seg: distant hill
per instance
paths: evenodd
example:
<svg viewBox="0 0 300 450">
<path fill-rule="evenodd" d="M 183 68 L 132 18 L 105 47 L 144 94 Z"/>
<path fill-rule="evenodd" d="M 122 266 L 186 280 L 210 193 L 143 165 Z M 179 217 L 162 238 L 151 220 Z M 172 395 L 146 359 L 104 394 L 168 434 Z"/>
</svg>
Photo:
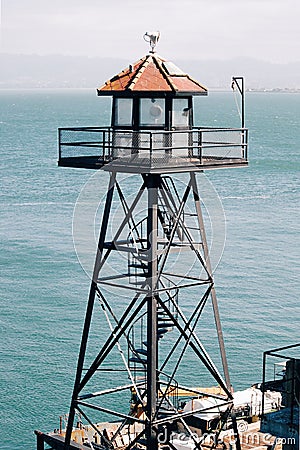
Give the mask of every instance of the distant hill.
<svg viewBox="0 0 300 450">
<path fill-rule="evenodd" d="M 84 88 L 97 87 L 132 62 L 126 60 L 107 58 L 92 58 L 80 56 L 75 57 L 71 56 L 53 55 L 42 56 L 34 55 L 20 55 L 0 54 L 0 88 Z M 246 87 L 250 89 L 274 89 L 279 88 L 300 89 L 300 62 L 285 64 L 275 64 L 248 58 L 237 58 L 237 59 L 221 61 L 213 60 L 186 61 L 182 60 L 174 61 L 178 66 L 209 88 L 215 88 L 220 89 L 229 87 L 231 76 L 244 76 L 246 80 Z"/>
</svg>

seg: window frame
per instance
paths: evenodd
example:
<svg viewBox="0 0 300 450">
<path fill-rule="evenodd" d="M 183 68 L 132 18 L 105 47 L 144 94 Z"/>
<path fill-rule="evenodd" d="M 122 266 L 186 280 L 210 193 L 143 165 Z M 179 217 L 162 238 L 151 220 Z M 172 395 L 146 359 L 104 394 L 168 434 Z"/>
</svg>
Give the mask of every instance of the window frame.
<svg viewBox="0 0 300 450">
<path fill-rule="evenodd" d="M 189 96 L 185 95 L 187 96 L 182 96 L 174 97 L 172 98 L 170 114 L 170 125 L 172 129 L 181 130 L 192 129 L 193 125 L 193 105 L 192 96 Z M 183 99 L 188 100 L 188 124 L 185 126 L 178 126 L 174 125 L 173 120 L 174 105 L 175 101 L 180 99 Z"/>
<path fill-rule="evenodd" d="M 119 129 L 129 130 L 133 129 L 133 121 L 135 104 L 134 103 L 134 98 L 130 96 L 127 97 L 123 96 L 114 96 L 113 99 L 113 106 L 112 119 L 111 124 L 112 128 Z M 122 125 L 118 123 L 117 122 L 118 102 L 120 100 L 131 100 L 132 105 L 131 106 L 131 123 L 126 125 Z"/>
<path fill-rule="evenodd" d="M 137 113 L 138 121 L 138 129 L 143 130 L 151 130 L 155 129 L 160 130 L 165 130 L 167 129 L 168 117 L 168 103 L 166 97 L 162 95 L 160 96 L 156 95 L 150 96 L 146 95 L 148 96 L 139 97 L 138 102 L 138 109 Z M 141 123 L 142 101 L 142 100 L 146 100 L 145 99 L 151 100 L 153 99 L 158 100 L 156 99 L 163 100 L 164 104 L 164 122 L 161 124 L 155 124 L 142 125 Z"/>
</svg>

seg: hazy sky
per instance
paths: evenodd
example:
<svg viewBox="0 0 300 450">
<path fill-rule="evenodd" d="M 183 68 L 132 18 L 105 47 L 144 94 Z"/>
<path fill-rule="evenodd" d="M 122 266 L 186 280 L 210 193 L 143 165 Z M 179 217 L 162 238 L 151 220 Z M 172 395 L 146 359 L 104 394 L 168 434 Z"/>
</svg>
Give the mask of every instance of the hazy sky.
<svg viewBox="0 0 300 450">
<path fill-rule="evenodd" d="M 169 59 L 228 59 L 243 56 L 279 63 L 300 61 L 300 0 L 118 0 L 1 0 L 1 52 L 6 53 L 82 55 L 123 58 L 131 61 L 144 55 L 148 50 L 148 46 L 141 38 L 146 31 L 160 30 L 161 38 L 157 49 L 159 54 Z"/>
</svg>

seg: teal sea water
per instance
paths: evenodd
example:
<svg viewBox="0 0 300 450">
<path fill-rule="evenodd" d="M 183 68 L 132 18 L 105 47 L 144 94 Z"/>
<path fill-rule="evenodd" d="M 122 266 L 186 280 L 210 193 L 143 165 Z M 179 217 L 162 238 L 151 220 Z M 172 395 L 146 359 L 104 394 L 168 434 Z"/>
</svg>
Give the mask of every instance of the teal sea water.
<svg viewBox="0 0 300 450">
<path fill-rule="evenodd" d="M 92 90 L 36 90 L 32 91 L 0 91 L 1 201 L 1 238 L 0 393 L 1 416 L 0 425 L 0 449 L 5 450 L 33 450 L 35 446 L 34 428 L 46 431 L 58 428 L 58 416 L 68 411 L 89 284 L 89 280 L 77 260 L 72 241 L 72 218 L 75 202 L 82 188 L 91 175 L 89 171 L 57 168 L 57 127 L 62 126 L 106 125 L 109 120 L 109 102 L 98 98 Z M 233 170 L 220 170 L 206 174 L 219 194 L 226 214 L 227 234 L 225 250 L 215 276 L 232 382 L 236 390 L 261 380 L 262 351 L 299 342 L 299 222 L 300 95 L 292 94 L 249 93 L 246 97 L 246 118 L 250 133 L 249 168 Z M 239 126 L 239 120 L 232 94 L 226 93 L 211 93 L 207 99 L 198 99 L 196 103 L 196 124 L 211 126 Z M 107 183 L 107 175 L 103 173 L 103 192 L 95 195 L 104 195 Z"/>
</svg>

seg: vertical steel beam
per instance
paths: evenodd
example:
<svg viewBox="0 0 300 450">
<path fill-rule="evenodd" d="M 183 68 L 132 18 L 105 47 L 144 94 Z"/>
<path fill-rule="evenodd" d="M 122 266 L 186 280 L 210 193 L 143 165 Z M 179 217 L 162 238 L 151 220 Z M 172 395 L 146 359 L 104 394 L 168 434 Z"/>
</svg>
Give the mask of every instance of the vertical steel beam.
<svg viewBox="0 0 300 450">
<path fill-rule="evenodd" d="M 40 433 L 36 433 L 37 442 L 37 446 L 36 450 L 44 450 L 44 442 L 43 435 Z"/>
<path fill-rule="evenodd" d="M 206 267 L 209 274 L 213 283 L 213 276 L 208 247 L 202 212 L 196 177 L 194 172 L 191 172 L 190 174 L 197 217 L 202 241 L 204 257 L 206 263 Z M 231 391 L 231 385 L 226 354 L 223 335 L 218 305 L 216 293 L 214 285 L 212 285 L 211 294 L 212 303 L 214 315 L 215 322 L 216 326 L 221 357 L 224 374 L 226 385 L 228 390 Z"/>
<path fill-rule="evenodd" d="M 85 356 L 92 315 L 97 287 L 97 281 L 104 247 L 105 239 L 112 202 L 116 177 L 116 173 L 112 173 L 110 176 L 109 186 L 107 194 L 102 223 L 99 238 L 95 262 L 91 284 L 84 325 L 76 373 L 74 386 L 69 414 L 64 447 L 65 450 L 69 450 L 70 443 L 75 414 L 76 401 L 78 397 L 80 384 Z"/>
<path fill-rule="evenodd" d="M 235 439 L 235 444 L 236 450 L 242 450 L 239 436 L 239 431 L 238 429 L 236 416 L 234 412 L 231 412 L 232 425 L 234 433 Z"/>
<path fill-rule="evenodd" d="M 265 401 L 265 390 L 266 372 L 266 366 L 267 356 L 267 352 L 264 352 L 263 355 L 263 378 L 261 390 L 262 390 L 262 403 L 261 418 L 261 422 L 265 421 L 264 420 Z"/>
<path fill-rule="evenodd" d="M 58 162 L 62 161 L 61 160 L 61 154 L 62 156 L 61 147 L 61 139 L 62 131 L 59 127 L 58 132 Z"/>
<path fill-rule="evenodd" d="M 156 414 L 157 392 L 158 355 L 157 334 L 157 301 L 155 293 L 157 285 L 157 255 L 158 199 L 158 189 L 160 182 L 160 175 L 147 175 L 148 205 L 147 233 L 148 239 L 148 267 L 147 282 L 149 290 L 147 297 L 147 348 L 148 352 L 147 357 L 147 412 L 148 422 L 146 428 L 146 434 L 147 450 L 158 450 L 158 442 L 156 433 L 152 426 L 152 422 L 155 418 Z"/>
<path fill-rule="evenodd" d="M 233 77 L 232 79 L 233 83 L 232 86 L 234 90 L 234 85 L 236 85 L 239 92 L 241 96 L 241 118 L 242 138 L 242 142 L 243 158 L 247 159 L 247 150 L 248 134 L 248 130 L 245 130 L 245 97 L 244 78 L 242 77 Z"/>
<path fill-rule="evenodd" d="M 232 83 L 233 90 L 234 88 L 234 84 L 236 85 L 239 92 L 241 96 L 241 128 L 244 129 L 245 125 L 245 100 L 244 77 L 232 77 L 233 85 Z"/>
<path fill-rule="evenodd" d="M 291 359 L 292 363 L 292 381 L 291 396 L 290 415 L 290 426 L 293 427 L 294 425 L 294 410 L 296 406 L 296 394 L 295 390 L 296 372 L 296 368 L 295 359 L 293 358 Z"/>
</svg>

